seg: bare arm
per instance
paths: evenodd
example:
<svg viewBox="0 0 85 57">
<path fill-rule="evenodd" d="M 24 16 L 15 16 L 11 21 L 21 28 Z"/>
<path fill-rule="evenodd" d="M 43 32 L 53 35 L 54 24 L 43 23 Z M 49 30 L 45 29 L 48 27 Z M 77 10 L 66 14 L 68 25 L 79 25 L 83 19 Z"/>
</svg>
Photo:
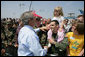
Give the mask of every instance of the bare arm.
<svg viewBox="0 0 85 57">
<path fill-rule="evenodd" d="M 84 53 L 84 49 L 83 49 L 78 56 L 82 56 Z"/>
</svg>

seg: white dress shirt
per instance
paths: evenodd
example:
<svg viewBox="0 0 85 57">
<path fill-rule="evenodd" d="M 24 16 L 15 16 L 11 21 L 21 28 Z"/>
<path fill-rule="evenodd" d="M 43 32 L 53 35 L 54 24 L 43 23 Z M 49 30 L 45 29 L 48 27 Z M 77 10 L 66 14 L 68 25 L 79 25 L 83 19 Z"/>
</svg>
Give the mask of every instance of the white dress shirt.
<svg viewBox="0 0 85 57">
<path fill-rule="evenodd" d="M 18 56 L 45 56 L 47 52 L 47 49 L 42 49 L 42 48 L 39 42 L 39 38 L 35 32 L 39 31 L 39 28 L 34 30 L 31 26 L 27 25 L 23 26 L 25 27 L 22 27 L 19 33 L 18 40 L 18 45 L 19 43 L 18 50 Z"/>
</svg>

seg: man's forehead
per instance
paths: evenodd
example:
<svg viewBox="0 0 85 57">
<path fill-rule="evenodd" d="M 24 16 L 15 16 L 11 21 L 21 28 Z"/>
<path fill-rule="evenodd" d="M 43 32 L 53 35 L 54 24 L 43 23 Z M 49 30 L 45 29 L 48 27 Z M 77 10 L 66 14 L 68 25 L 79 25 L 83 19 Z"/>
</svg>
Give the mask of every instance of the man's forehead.
<svg viewBox="0 0 85 57">
<path fill-rule="evenodd" d="M 55 22 L 51 22 L 50 24 L 54 24 L 55 26 Z"/>
<path fill-rule="evenodd" d="M 56 22 L 52 22 L 50 23 L 54 23 Z"/>
</svg>

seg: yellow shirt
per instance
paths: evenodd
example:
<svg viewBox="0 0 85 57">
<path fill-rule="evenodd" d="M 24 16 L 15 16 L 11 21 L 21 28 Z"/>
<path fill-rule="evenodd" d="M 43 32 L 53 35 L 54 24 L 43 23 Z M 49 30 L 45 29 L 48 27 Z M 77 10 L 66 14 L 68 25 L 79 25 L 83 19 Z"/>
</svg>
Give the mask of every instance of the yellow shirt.
<svg viewBox="0 0 85 57">
<path fill-rule="evenodd" d="M 74 32 L 70 32 L 65 35 L 68 37 L 69 45 L 69 50 L 70 56 L 78 56 L 82 49 L 83 49 L 84 45 L 84 35 L 76 35 L 72 33 Z"/>
</svg>

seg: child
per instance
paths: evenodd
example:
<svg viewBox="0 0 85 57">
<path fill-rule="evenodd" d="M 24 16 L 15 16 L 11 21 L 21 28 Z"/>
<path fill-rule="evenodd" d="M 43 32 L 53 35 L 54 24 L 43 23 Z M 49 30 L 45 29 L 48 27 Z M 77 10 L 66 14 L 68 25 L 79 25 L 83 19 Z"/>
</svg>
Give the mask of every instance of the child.
<svg viewBox="0 0 85 57">
<path fill-rule="evenodd" d="M 72 25 L 72 32 L 68 32 L 66 35 L 67 38 L 68 36 L 69 46 L 68 52 L 69 54 L 67 55 L 72 56 L 82 56 L 83 54 L 82 50 L 83 52 L 84 50 L 83 51 L 84 45 L 84 23 L 80 23 L 76 22 L 76 23 Z"/>
<path fill-rule="evenodd" d="M 64 20 L 63 14 L 63 10 L 62 7 L 59 6 L 55 8 L 53 14 L 54 16 L 52 20 L 56 20 L 60 23 Z M 59 24 L 59 25 L 60 25 L 61 24 Z"/>
</svg>

